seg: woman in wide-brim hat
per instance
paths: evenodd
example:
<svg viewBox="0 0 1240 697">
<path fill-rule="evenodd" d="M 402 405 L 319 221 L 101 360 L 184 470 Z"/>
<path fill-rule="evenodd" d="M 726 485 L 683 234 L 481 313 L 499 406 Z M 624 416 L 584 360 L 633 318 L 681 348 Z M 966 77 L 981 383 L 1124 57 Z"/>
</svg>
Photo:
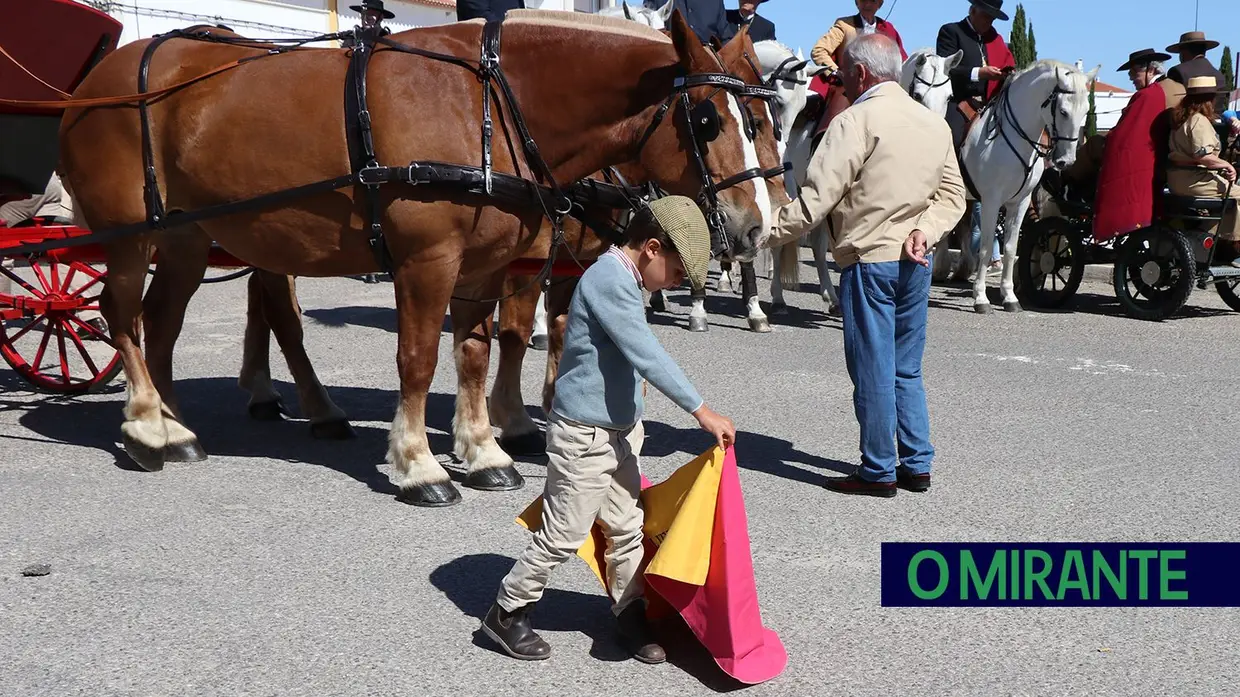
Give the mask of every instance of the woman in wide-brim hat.
<svg viewBox="0 0 1240 697">
<path fill-rule="evenodd" d="M 1167 179 L 1168 187 L 1174 195 L 1204 198 L 1219 198 L 1236 179 L 1236 170 L 1232 164 L 1221 158 L 1222 142 L 1213 124 L 1215 97 L 1226 88 L 1219 84 L 1214 76 L 1191 77 L 1185 86 L 1185 97 L 1171 112 L 1172 128 L 1170 139 L 1169 168 Z M 1219 227 L 1219 237 L 1229 242 L 1233 254 L 1240 255 L 1240 228 L 1234 203 L 1228 209 Z M 1229 194 L 1231 199 L 1240 201 L 1240 188 L 1232 187 Z M 1230 262 L 1240 268 L 1240 258 Z"/>
</svg>

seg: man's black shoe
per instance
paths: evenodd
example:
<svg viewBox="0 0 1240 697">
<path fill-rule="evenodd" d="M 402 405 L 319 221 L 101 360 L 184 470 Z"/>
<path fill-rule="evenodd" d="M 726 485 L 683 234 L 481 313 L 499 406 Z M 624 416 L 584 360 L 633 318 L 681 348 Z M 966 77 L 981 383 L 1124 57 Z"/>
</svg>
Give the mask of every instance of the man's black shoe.
<svg viewBox="0 0 1240 697">
<path fill-rule="evenodd" d="M 882 497 L 894 497 L 897 493 L 895 482 L 880 483 L 866 481 L 855 473 L 847 477 L 828 480 L 824 485 L 827 489 L 838 493 L 856 495 L 866 495 Z"/>
<path fill-rule="evenodd" d="M 619 633 L 622 645 L 639 661 L 649 664 L 657 664 L 666 661 L 666 651 L 652 638 L 645 615 L 644 605 L 640 600 L 629 605 L 617 618 Z"/>
<path fill-rule="evenodd" d="M 914 492 L 925 492 L 931 487 L 931 475 L 928 473 L 915 475 L 909 472 L 907 468 L 903 467 L 897 467 L 896 471 L 897 479 L 897 485 L 901 488 Z"/>
<path fill-rule="evenodd" d="M 551 648 L 548 643 L 533 631 L 529 619 L 533 604 L 526 605 L 511 613 L 502 609 L 498 604 L 494 604 L 489 610 L 482 623 L 483 632 L 497 643 L 512 657 L 523 660 L 544 660 L 550 657 Z"/>
</svg>

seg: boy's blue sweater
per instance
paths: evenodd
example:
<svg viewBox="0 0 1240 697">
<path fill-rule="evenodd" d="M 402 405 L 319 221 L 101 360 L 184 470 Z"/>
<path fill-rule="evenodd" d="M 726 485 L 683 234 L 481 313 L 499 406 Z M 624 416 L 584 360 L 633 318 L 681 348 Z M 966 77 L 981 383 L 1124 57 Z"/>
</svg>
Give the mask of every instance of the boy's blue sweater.
<svg viewBox="0 0 1240 697">
<path fill-rule="evenodd" d="M 563 353 L 555 386 L 553 411 L 569 420 L 616 430 L 623 430 L 635 425 L 642 416 L 644 405 L 641 382 L 643 378 L 687 412 L 695 412 L 704 401 L 671 357 L 657 340 L 647 323 L 642 292 L 632 273 L 620 260 L 604 254 L 581 277 L 568 311 Z"/>
</svg>

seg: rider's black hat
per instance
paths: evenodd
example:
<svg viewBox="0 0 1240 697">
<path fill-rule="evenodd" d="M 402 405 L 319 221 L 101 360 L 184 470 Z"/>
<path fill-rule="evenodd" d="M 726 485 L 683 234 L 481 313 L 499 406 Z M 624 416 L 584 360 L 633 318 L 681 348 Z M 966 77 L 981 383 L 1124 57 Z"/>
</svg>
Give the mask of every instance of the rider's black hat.
<svg viewBox="0 0 1240 697">
<path fill-rule="evenodd" d="M 382 0 L 363 0 L 362 5 L 349 6 L 351 10 L 361 13 L 365 10 L 374 10 L 379 12 L 384 19 L 391 19 L 395 18 L 395 14 L 385 9 Z"/>
<path fill-rule="evenodd" d="M 1151 48 L 1147 48 L 1136 51 L 1130 54 L 1128 61 L 1117 68 L 1117 71 L 1123 71 L 1131 69 L 1135 65 L 1139 65 L 1146 64 L 1157 61 L 1167 61 L 1172 58 L 1169 54 L 1158 52 Z"/>
<path fill-rule="evenodd" d="M 1009 17 L 1002 9 L 1003 0 L 970 0 L 971 4 L 984 12 L 994 18 L 1005 21 L 1009 20 Z"/>
</svg>

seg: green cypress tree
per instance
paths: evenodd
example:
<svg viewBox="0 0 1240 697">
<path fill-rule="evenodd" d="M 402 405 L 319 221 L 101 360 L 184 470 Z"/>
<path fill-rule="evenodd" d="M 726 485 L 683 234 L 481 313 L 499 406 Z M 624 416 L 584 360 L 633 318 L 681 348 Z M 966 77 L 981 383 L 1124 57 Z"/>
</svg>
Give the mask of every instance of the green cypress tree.
<svg viewBox="0 0 1240 697">
<path fill-rule="evenodd" d="M 1236 82 L 1232 54 L 1229 46 L 1225 46 L 1222 56 L 1219 68 L 1224 78 L 1224 83 L 1228 91 L 1236 89 Z"/>
<path fill-rule="evenodd" d="M 1009 48 L 1018 69 L 1026 67 L 1027 47 L 1026 17 L 1023 5 L 1018 5 L 1013 20 L 1009 43 Z"/>
<path fill-rule="evenodd" d="M 1027 51 L 1029 62 L 1032 63 L 1038 60 L 1036 45 L 1036 38 L 1034 34 L 1032 22 L 1028 25 L 1027 40 Z"/>
<path fill-rule="evenodd" d="M 1091 81 L 1088 101 L 1089 109 L 1085 128 L 1086 134 L 1086 138 L 1093 138 L 1097 133 L 1097 126 L 1095 104 L 1095 83 Z"/>
</svg>

